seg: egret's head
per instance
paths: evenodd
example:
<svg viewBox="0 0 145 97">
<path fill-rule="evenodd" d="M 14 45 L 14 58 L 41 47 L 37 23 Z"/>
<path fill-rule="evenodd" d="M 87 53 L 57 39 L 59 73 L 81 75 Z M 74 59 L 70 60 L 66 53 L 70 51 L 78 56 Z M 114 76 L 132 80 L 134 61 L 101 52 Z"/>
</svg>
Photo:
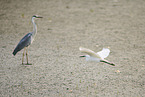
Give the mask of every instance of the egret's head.
<svg viewBox="0 0 145 97">
<path fill-rule="evenodd" d="M 90 57 L 89 55 L 80 55 L 80 57 L 85 57 L 87 61 Z"/>
<path fill-rule="evenodd" d="M 86 60 L 87 61 L 93 61 L 100 62 L 100 59 L 95 57 L 91 57 L 90 55 L 80 55 L 80 57 L 84 57 Z"/>
<path fill-rule="evenodd" d="M 89 57 L 89 55 L 80 55 L 80 57 Z"/>
<path fill-rule="evenodd" d="M 33 15 L 32 18 L 44 18 L 42 17 L 37 15 Z"/>
</svg>

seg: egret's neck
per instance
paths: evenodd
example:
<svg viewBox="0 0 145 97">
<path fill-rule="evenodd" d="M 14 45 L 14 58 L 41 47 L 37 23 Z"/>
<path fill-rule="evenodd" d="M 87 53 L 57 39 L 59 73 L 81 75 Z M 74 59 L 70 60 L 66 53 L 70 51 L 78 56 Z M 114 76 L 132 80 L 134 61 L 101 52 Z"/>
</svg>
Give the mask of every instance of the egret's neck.
<svg viewBox="0 0 145 97">
<path fill-rule="evenodd" d="M 33 30 L 32 35 L 34 38 L 37 32 L 37 27 L 34 21 L 34 17 L 32 17 Z"/>
</svg>

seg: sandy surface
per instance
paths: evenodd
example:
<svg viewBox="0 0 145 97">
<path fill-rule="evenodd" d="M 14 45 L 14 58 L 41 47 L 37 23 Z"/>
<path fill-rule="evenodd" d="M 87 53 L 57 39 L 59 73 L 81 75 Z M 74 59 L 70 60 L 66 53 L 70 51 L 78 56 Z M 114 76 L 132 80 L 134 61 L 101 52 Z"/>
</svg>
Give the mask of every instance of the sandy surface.
<svg viewBox="0 0 145 97">
<path fill-rule="evenodd" d="M 0 74 L 0 97 L 23 97 L 27 96 L 38 97 L 145 97 L 145 0 L 41 0 L 0 0 Z M 25 66 L 21 64 L 22 52 L 24 51 L 21 51 L 14 57 L 12 53 L 20 39 L 28 32 L 32 31 L 31 16 L 37 14 L 45 17 L 36 21 L 38 26 L 38 32 L 34 42 L 29 48 L 29 62 L 34 65 L 29 66 Z M 115 67 L 107 65 L 103 63 L 87 62 L 79 57 L 82 53 L 78 50 L 79 46 L 89 48 L 95 51 L 99 51 L 104 47 L 110 47 L 111 52 L 107 60 L 114 62 L 116 65 Z"/>
</svg>

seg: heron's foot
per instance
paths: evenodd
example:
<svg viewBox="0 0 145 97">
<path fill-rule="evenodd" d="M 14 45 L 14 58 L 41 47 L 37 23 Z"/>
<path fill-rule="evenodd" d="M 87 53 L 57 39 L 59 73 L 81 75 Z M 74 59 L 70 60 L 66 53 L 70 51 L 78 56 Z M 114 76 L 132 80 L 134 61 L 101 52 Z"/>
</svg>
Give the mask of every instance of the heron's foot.
<svg viewBox="0 0 145 97">
<path fill-rule="evenodd" d="M 31 63 L 23 64 L 22 62 L 22 65 L 33 65 Z"/>
<path fill-rule="evenodd" d="M 28 64 L 24 64 L 27 65 L 33 65 L 30 63 L 26 63 Z"/>
</svg>

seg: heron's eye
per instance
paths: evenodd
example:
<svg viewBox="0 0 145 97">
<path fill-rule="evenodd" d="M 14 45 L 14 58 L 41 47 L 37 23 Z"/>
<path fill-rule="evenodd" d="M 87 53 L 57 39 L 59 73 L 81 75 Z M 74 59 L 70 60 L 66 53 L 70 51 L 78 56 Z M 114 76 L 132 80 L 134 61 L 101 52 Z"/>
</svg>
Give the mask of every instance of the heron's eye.
<svg viewBox="0 0 145 97">
<path fill-rule="evenodd" d="M 36 17 L 36 15 L 32 16 L 35 17 Z"/>
</svg>

